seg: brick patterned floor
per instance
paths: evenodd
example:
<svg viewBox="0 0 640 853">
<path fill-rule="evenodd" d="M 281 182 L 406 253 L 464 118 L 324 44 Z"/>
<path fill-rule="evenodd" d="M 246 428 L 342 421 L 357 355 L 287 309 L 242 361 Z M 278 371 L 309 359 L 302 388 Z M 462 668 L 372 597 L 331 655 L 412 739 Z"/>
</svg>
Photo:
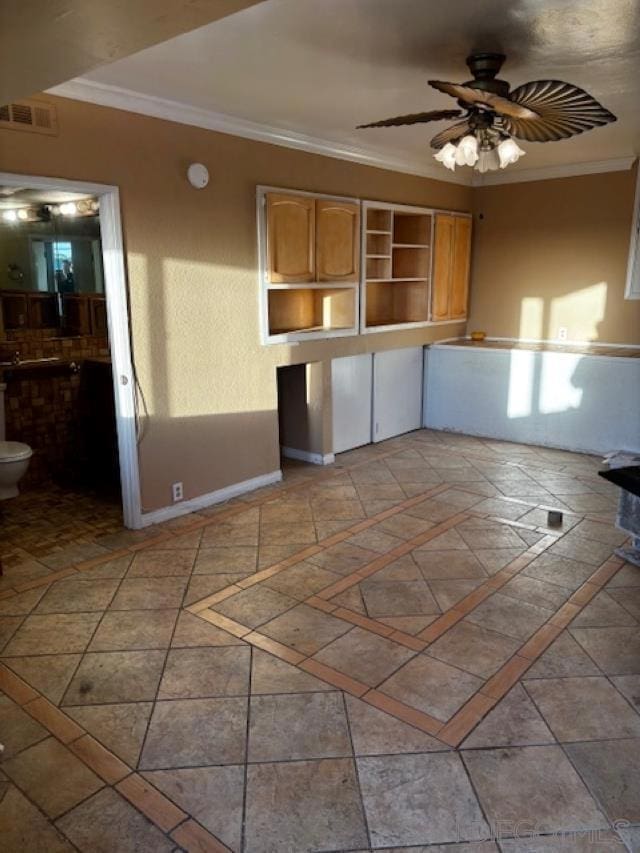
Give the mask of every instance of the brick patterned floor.
<svg viewBox="0 0 640 853">
<path fill-rule="evenodd" d="M 0 850 L 243 851 L 456 851 L 460 853 L 636 850 L 640 839 L 640 571 L 612 556 L 624 537 L 613 525 L 617 491 L 596 476 L 598 460 L 587 456 L 423 430 L 343 455 L 330 467 L 290 466 L 282 484 L 142 533 L 96 527 L 40 553 L 16 542 L 0 595 L 0 726 L 6 747 L 0 767 Z M 548 507 L 565 512 L 561 530 L 546 526 Z"/>
</svg>

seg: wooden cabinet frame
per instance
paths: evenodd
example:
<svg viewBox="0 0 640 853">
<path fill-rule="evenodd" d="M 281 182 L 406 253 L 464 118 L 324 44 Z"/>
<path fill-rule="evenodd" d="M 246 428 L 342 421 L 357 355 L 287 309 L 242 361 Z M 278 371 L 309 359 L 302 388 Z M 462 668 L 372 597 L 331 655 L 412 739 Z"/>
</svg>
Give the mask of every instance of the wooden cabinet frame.
<svg viewBox="0 0 640 853">
<path fill-rule="evenodd" d="M 436 214 L 448 214 L 454 217 L 472 220 L 469 213 L 314 193 L 267 186 L 257 186 L 258 262 L 261 340 L 263 344 L 287 343 L 459 323 L 466 321 L 467 313 L 434 321 L 432 314 L 432 292 L 435 220 Z M 312 281 L 308 275 L 298 280 L 269 280 L 270 261 L 267 228 L 267 196 L 272 195 L 298 197 L 340 205 L 355 205 L 359 207 L 360 249 L 359 275 L 355 269 L 335 280 L 318 275 L 318 247 L 313 252 L 314 275 Z M 367 287 L 385 287 L 387 282 L 389 288 L 397 287 L 398 291 L 392 291 L 394 301 L 405 306 L 406 319 L 367 324 Z M 286 318 L 270 327 L 269 305 L 275 306 L 280 321 L 286 313 L 282 307 L 288 299 L 277 291 L 291 291 L 291 324 Z M 393 220 L 403 215 L 407 217 L 405 233 L 399 243 L 393 243 Z M 370 212 L 381 220 L 388 216 L 389 227 L 366 227 Z M 428 229 L 421 226 L 415 232 L 416 223 L 409 221 L 415 216 L 429 222 Z M 420 276 L 410 275 L 412 262 L 421 263 Z M 323 322 L 328 310 L 329 317 L 336 316 L 335 322 Z M 317 230 L 317 209 L 313 226 Z M 322 302 L 327 308 L 318 308 Z"/>
<path fill-rule="evenodd" d="M 360 217 L 360 199 L 265 186 L 257 186 L 258 268 L 260 295 L 260 320 L 261 340 L 263 344 L 287 343 L 356 335 L 359 329 L 359 249 L 354 270 L 336 279 L 323 275 L 318 279 L 317 271 L 318 253 L 314 247 L 313 254 L 314 274 L 297 280 L 269 280 L 270 254 L 268 235 L 267 204 L 269 196 L 299 197 L 319 202 L 355 206 Z M 291 328 L 287 325 L 283 303 L 287 301 L 286 293 L 290 293 L 291 311 Z M 276 307 L 276 326 L 270 325 L 270 304 Z M 353 233 L 360 239 L 360 225 L 358 220 Z M 317 216 L 314 212 L 314 241 L 316 236 Z"/>
</svg>

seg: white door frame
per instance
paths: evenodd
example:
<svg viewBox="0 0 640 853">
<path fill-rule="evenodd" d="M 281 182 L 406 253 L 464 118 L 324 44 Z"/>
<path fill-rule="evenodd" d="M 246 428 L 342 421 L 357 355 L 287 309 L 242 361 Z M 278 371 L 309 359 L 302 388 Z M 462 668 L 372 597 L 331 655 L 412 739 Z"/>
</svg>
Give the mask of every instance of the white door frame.
<svg viewBox="0 0 640 853">
<path fill-rule="evenodd" d="M 99 218 L 100 222 L 104 281 L 107 309 L 108 329 L 111 354 L 124 523 L 126 527 L 135 529 L 142 526 L 140 485 L 137 438 L 134 373 L 132 365 L 130 340 L 127 289 L 118 187 L 56 178 L 6 173 L 0 173 L 0 185 L 84 193 L 98 198 L 100 203 Z"/>
</svg>

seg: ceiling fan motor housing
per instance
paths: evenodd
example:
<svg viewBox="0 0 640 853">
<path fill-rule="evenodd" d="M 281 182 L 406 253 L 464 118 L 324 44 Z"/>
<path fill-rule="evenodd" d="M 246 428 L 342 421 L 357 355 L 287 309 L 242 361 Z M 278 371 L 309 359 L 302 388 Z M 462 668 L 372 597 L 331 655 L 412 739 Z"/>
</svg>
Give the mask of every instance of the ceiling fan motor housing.
<svg viewBox="0 0 640 853">
<path fill-rule="evenodd" d="M 487 52 L 473 54 L 466 58 L 466 63 L 474 79 L 464 84 L 472 88 L 493 93 L 505 97 L 509 94 L 510 87 L 508 82 L 496 78 L 506 58 L 504 54 Z"/>
</svg>

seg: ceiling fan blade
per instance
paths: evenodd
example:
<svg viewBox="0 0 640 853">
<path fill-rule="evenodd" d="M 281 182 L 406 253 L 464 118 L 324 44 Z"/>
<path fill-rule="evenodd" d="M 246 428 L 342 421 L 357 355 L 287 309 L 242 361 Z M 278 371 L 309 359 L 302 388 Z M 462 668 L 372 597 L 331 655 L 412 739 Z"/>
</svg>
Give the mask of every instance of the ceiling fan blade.
<svg viewBox="0 0 640 853">
<path fill-rule="evenodd" d="M 585 91 L 571 84 L 553 80 L 541 80 L 528 83 L 514 89 L 509 96 L 514 102 L 532 109 L 536 112 L 538 117 L 532 120 L 522 120 L 517 117 L 506 116 L 503 121 L 505 129 L 516 137 L 530 141 L 544 142 L 561 140 L 605 124 L 616 121 L 616 117 Z"/>
<path fill-rule="evenodd" d="M 452 109 L 450 110 L 435 110 L 413 114 L 409 114 L 395 117 L 367 124 L 357 126 L 357 129 L 376 127 L 383 127 L 407 125 L 430 122 L 459 117 L 463 114 L 461 110 Z"/>
<path fill-rule="evenodd" d="M 532 109 L 496 94 L 471 87 L 463 84 L 459 84 L 443 81 L 436 81 L 430 80 L 429 84 L 434 88 L 449 95 L 470 104 L 483 105 L 503 115 L 524 119 L 533 119 L 537 117 L 537 113 Z"/>
<path fill-rule="evenodd" d="M 464 120 L 445 129 L 432 138 L 430 144 L 433 149 L 440 149 L 450 142 L 456 141 L 472 131 L 467 120 Z"/>
</svg>

